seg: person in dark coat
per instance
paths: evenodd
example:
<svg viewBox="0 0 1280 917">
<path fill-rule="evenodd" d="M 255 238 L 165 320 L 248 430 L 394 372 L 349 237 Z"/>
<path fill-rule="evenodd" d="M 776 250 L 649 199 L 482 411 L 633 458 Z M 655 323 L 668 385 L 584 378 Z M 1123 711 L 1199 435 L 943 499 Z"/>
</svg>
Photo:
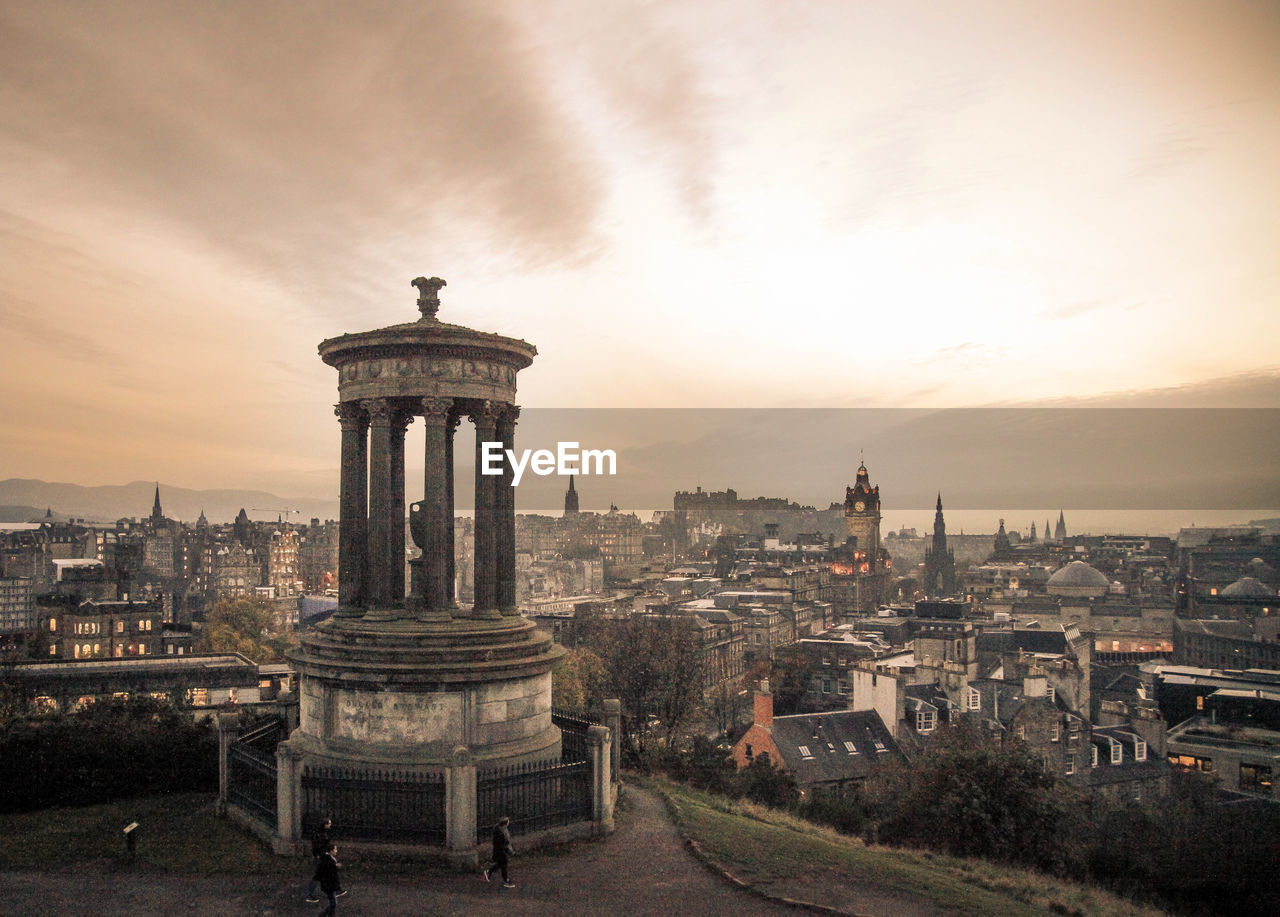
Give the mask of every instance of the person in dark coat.
<svg viewBox="0 0 1280 917">
<path fill-rule="evenodd" d="M 321 858 L 327 850 L 330 843 L 330 832 L 332 828 L 332 822 L 331 818 L 326 817 L 322 824 L 318 826 L 312 836 L 311 851 L 313 870 L 318 866 Z M 305 898 L 308 903 L 316 903 L 320 900 L 317 893 L 318 882 L 313 873 L 313 877 L 310 881 Z"/>
<path fill-rule="evenodd" d="M 339 868 L 341 864 L 336 860 L 337 849 L 336 845 L 330 842 L 321 857 L 316 869 L 315 878 L 327 898 L 328 902 L 326 909 L 321 912 L 319 917 L 336 917 L 336 898 L 346 894 L 341 885 Z"/>
<path fill-rule="evenodd" d="M 492 836 L 492 855 L 493 863 L 483 873 L 485 881 L 490 881 L 491 874 L 496 870 L 500 869 L 504 888 L 512 888 L 516 886 L 510 881 L 509 872 L 509 859 L 514 853 L 509 830 L 509 817 L 503 816 L 494 826 Z"/>
</svg>

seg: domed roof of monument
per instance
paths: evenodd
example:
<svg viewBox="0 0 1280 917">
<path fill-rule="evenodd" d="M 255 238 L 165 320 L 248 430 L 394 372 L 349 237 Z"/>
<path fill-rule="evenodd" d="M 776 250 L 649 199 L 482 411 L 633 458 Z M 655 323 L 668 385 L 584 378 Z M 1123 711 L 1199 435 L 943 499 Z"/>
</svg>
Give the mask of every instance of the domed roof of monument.
<svg viewBox="0 0 1280 917">
<path fill-rule="evenodd" d="M 1268 586 L 1251 576 L 1245 576 L 1225 587 L 1220 594 L 1221 597 L 1264 598 L 1272 597 L 1276 594 Z"/>
<path fill-rule="evenodd" d="M 1108 589 L 1110 584 L 1106 577 L 1092 566 L 1082 561 L 1073 561 L 1060 569 L 1050 576 L 1047 582 L 1047 587 L 1058 587 L 1100 589 L 1104 591 Z"/>
</svg>

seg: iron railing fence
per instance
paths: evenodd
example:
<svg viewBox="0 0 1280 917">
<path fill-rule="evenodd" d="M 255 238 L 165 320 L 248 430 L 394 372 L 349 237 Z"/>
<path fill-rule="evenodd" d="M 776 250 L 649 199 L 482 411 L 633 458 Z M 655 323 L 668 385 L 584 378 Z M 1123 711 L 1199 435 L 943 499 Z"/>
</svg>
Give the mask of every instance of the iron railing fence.
<svg viewBox="0 0 1280 917">
<path fill-rule="evenodd" d="M 228 800 L 274 827 L 277 819 L 277 765 L 274 750 L 266 752 L 254 746 L 237 742 L 232 744 L 228 750 Z"/>
<path fill-rule="evenodd" d="M 583 760 L 569 763 L 535 762 L 498 768 L 478 773 L 476 794 L 477 816 L 477 844 L 489 840 L 495 823 L 504 815 L 510 818 L 509 830 L 513 836 L 520 835 L 591 819 L 593 813 L 591 761 Z"/>
<path fill-rule="evenodd" d="M 333 821 L 332 838 L 401 842 L 443 846 L 446 839 L 445 804 L 445 782 L 443 773 L 422 773 L 393 770 L 306 766 L 301 777 L 304 825 L 320 824 L 327 817 Z"/>
</svg>

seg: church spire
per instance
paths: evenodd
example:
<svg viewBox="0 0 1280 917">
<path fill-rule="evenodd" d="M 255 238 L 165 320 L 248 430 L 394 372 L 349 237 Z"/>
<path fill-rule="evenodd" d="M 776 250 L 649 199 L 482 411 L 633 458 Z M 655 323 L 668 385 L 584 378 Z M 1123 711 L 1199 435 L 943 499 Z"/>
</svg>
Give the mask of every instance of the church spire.
<svg viewBox="0 0 1280 917">
<path fill-rule="evenodd" d="M 152 520 L 157 521 L 163 519 L 163 515 L 161 507 L 158 482 L 156 484 L 154 500 L 151 516 Z"/>
<path fill-rule="evenodd" d="M 565 494 L 564 503 L 564 515 L 573 515 L 579 513 L 579 497 L 575 488 L 574 475 L 571 475 L 568 489 Z"/>
</svg>

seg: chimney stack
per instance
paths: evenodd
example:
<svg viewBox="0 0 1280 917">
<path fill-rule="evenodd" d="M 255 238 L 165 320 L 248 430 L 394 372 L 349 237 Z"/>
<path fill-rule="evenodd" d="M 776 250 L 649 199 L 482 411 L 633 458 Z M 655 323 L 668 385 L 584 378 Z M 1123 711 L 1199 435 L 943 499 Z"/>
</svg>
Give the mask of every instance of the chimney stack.
<svg viewBox="0 0 1280 917">
<path fill-rule="evenodd" d="M 753 704 L 753 720 L 754 724 L 766 729 L 772 729 L 773 709 L 772 696 L 768 679 L 762 679 L 759 688 L 754 695 Z"/>
</svg>

